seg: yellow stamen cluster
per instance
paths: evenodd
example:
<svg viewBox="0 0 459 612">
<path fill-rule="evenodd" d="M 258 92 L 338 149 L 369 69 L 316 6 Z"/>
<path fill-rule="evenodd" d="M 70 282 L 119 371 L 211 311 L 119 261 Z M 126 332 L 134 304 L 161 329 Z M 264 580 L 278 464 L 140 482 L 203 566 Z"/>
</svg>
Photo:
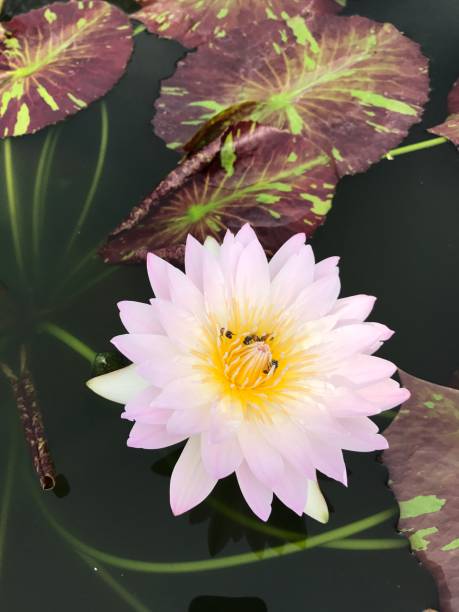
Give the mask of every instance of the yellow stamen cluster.
<svg viewBox="0 0 459 612">
<path fill-rule="evenodd" d="M 274 374 L 278 364 L 273 358 L 270 344 L 273 338 L 270 334 L 259 335 L 251 333 L 235 334 L 229 330 L 222 328 L 220 332 L 219 345 L 224 375 L 229 382 L 231 388 L 246 389 L 254 389 L 264 382 Z"/>
</svg>

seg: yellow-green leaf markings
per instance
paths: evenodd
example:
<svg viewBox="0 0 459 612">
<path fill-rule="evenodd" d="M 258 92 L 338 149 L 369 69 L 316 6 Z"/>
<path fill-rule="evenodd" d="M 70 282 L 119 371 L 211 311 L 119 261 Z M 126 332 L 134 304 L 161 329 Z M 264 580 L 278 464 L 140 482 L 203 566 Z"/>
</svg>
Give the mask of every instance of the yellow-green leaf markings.
<svg viewBox="0 0 459 612">
<path fill-rule="evenodd" d="M 459 497 L 458 484 L 459 462 L 459 390 L 433 384 L 400 372 L 403 385 L 411 391 L 411 397 L 403 406 L 385 433 L 390 448 L 384 452 L 384 460 L 389 470 L 390 484 L 398 500 L 400 508 L 399 528 L 408 536 L 412 547 L 421 561 L 437 580 L 440 597 L 440 609 L 444 612 L 456 612 L 459 608 Z"/>
<path fill-rule="evenodd" d="M 393 25 L 377 23 L 362 17 L 343 17 L 327 15 L 306 21 L 302 17 L 286 18 L 286 23 L 270 20 L 242 29 L 234 30 L 224 38 L 202 46 L 180 63 L 174 76 L 165 82 L 156 105 L 157 112 L 154 121 L 155 130 L 172 148 L 180 148 L 209 121 L 214 123 L 219 114 L 229 115 L 228 109 L 250 102 L 250 119 L 307 137 L 334 158 L 340 175 L 362 171 L 402 140 L 411 125 L 419 120 L 428 92 L 427 61 L 420 52 L 419 46 L 405 37 Z"/>
<path fill-rule="evenodd" d="M 204 42 L 225 38 L 232 29 L 263 20 L 269 19 L 278 20 L 282 19 L 282 12 L 291 16 L 302 15 L 308 17 L 315 15 L 339 12 L 342 6 L 334 0 L 140 0 L 141 9 L 131 16 L 144 23 L 148 30 L 161 36 L 178 40 L 187 47 L 194 47 Z"/>
<path fill-rule="evenodd" d="M 105 94 L 117 81 L 123 73 L 132 51 L 132 34 L 129 19 L 123 12 L 108 3 L 98 0 L 86 0 L 52 4 L 15 17 L 4 25 L 4 34 L 0 42 L 0 137 L 17 136 L 34 132 L 77 112 Z"/>
<path fill-rule="evenodd" d="M 448 98 L 448 110 L 450 114 L 444 123 L 429 130 L 430 132 L 446 138 L 459 147 L 459 78 L 453 86 Z"/>
<path fill-rule="evenodd" d="M 128 219 L 111 235 L 100 252 L 104 260 L 111 263 L 143 261 L 150 250 L 176 263 L 181 261 L 187 234 L 191 233 L 202 242 L 209 235 L 221 240 L 227 229 L 237 231 L 246 221 L 254 226 L 266 250 L 272 252 L 294 233 L 303 231 L 310 235 L 324 220 L 331 205 L 337 179 L 334 162 L 321 150 L 300 136 L 293 136 L 289 132 L 248 122 L 235 125 L 220 137 L 181 163 L 140 205 L 133 209 Z"/>
</svg>

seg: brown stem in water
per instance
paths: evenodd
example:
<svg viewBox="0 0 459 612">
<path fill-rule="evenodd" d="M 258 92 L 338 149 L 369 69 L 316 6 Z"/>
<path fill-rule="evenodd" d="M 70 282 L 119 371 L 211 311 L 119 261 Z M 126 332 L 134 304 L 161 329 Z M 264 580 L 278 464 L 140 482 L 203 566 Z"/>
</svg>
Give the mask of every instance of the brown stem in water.
<svg viewBox="0 0 459 612">
<path fill-rule="evenodd" d="M 56 473 L 53 461 L 48 446 L 44 429 L 43 420 L 37 397 L 36 390 L 26 362 L 26 350 L 22 348 L 21 353 L 19 377 L 7 364 L 0 363 L 0 368 L 10 383 L 14 394 L 26 441 L 31 453 L 33 465 L 43 490 L 52 490 L 56 483 Z"/>
</svg>

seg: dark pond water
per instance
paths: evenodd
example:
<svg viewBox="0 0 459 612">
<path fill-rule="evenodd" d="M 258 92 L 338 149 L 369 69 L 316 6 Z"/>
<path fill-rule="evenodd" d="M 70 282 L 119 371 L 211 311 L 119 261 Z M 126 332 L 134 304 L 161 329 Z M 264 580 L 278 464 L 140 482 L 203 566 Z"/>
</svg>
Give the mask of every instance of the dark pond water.
<svg viewBox="0 0 459 612">
<path fill-rule="evenodd" d="M 371 455 L 349 454 L 350 488 L 323 480 L 323 488 L 333 512 L 328 526 L 300 520 L 276 505 L 268 532 L 251 515 L 231 479 L 220 484 L 209 501 L 182 518 L 172 518 L 168 503 L 168 477 L 173 454 L 128 449 L 125 444 L 129 425 L 119 419 L 120 408 L 88 393 L 83 382 L 92 374 L 89 361 L 39 327 L 47 321 L 71 333 L 95 351 L 109 350 L 109 339 L 121 329 L 114 304 L 121 299 L 145 299 L 150 295 L 143 268 L 107 268 L 88 254 L 137 201 L 175 166 L 177 159 L 152 132 L 149 122 L 161 79 L 170 75 L 183 50 L 178 44 L 143 34 L 137 36 L 134 57 L 124 78 L 106 98 L 63 124 L 0 146 L 0 278 L 3 284 L 0 337 L 1 360 L 16 364 L 19 344 L 26 343 L 46 422 L 49 440 L 59 472 L 64 475 L 56 494 L 41 494 L 31 469 L 29 457 L 18 433 L 18 420 L 8 386 L 1 380 L 0 471 L 0 608 L 8 612 L 146 611 L 159 612 L 278 612 L 304 610 L 315 612 L 417 612 L 437 605 L 436 585 L 403 543 L 400 549 L 358 550 L 320 546 L 306 549 L 288 544 L 273 527 L 297 533 L 296 538 L 313 537 L 398 506 L 386 484 L 387 470 Z M 407 371 L 445 385 L 459 364 L 458 271 L 459 257 L 459 156 L 450 144 L 380 163 L 365 174 L 342 181 L 329 219 L 313 240 L 317 256 L 341 255 L 344 294 L 366 292 L 380 297 L 374 316 L 398 331 L 383 353 Z M 426 138 L 423 128 L 440 122 L 444 117 L 446 96 L 459 68 L 457 33 L 459 6 L 454 0 L 360 0 L 350 1 L 347 11 L 391 22 L 420 43 L 431 60 L 432 96 L 423 123 L 412 131 L 409 142 Z M 354 534 L 353 538 L 394 539 L 396 515 Z M 18 262 L 10 225 L 11 214 L 16 218 L 21 252 Z M 86 201 L 88 213 L 80 232 L 74 233 Z M 92 199 L 91 186 L 97 166 L 101 175 Z M 231 567 L 212 568 L 213 563 L 234 563 Z"/>
</svg>

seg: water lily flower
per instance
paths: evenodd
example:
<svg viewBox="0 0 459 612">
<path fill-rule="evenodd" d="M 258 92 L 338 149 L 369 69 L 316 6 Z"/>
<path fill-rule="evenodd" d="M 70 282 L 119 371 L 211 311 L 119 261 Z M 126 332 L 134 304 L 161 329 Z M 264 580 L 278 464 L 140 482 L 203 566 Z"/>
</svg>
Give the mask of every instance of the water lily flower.
<svg viewBox="0 0 459 612">
<path fill-rule="evenodd" d="M 203 246 L 190 235 L 186 242 L 185 273 L 150 253 L 146 264 L 155 298 L 148 304 L 126 301 L 119 303 L 120 317 L 128 333 L 113 338 L 112 342 L 132 363 L 129 367 L 91 379 L 87 385 L 101 396 L 126 405 L 123 417 L 134 422 L 128 441 L 130 448 L 159 449 L 188 440 L 171 474 L 170 503 L 175 516 L 185 512 L 205 500 L 219 480 L 235 472 L 242 493 L 254 513 L 263 520 L 268 520 L 274 495 L 300 516 L 305 513 L 324 523 L 328 520 L 328 508 L 317 483 L 317 471 L 346 485 L 347 477 L 342 450 L 371 451 L 388 447 L 369 416 L 401 404 L 410 394 L 390 378 L 397 368 L 391 362 L 371 355 L 393 334 L 385 325 L 365 321 L 376 299 L 365 294 L 339 299 L 340 286 L 337 257 L 332 257 L 317 263 L 303 233 L 291 237 L 268 262 L 255 232 L 247 224 L 235 235 L 228 231 L 221 245 L 209 237 Z"/>
</svg>

